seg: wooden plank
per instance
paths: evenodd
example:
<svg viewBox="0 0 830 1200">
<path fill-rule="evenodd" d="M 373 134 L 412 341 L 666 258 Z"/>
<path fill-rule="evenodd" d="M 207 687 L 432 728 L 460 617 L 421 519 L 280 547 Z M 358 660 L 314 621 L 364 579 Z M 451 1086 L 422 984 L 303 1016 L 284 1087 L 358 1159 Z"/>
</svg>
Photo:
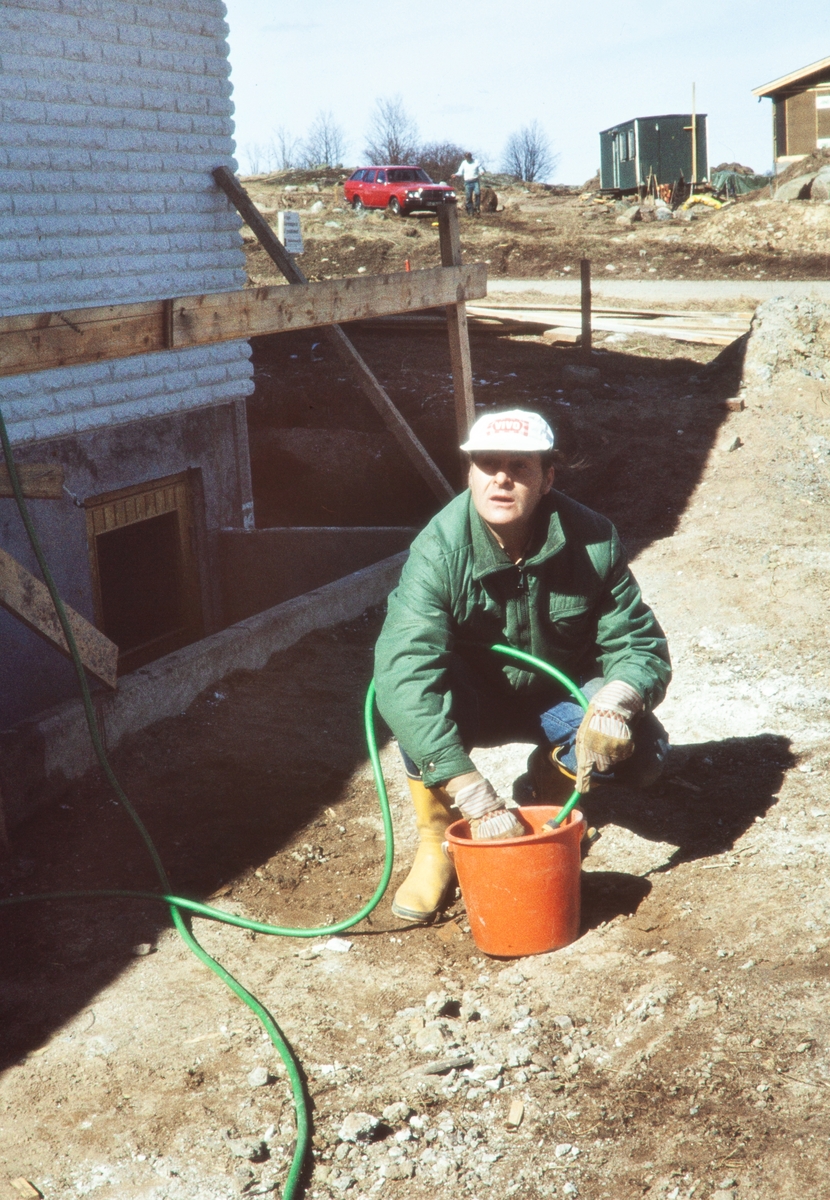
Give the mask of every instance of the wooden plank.
<svg viewBox="0 0 830 1200">
<path fill-rule="evenodd" d="M 470 428 L 475 420 L 475 408 L 466 307 L 466 300 L 478 298 L 470 289 L 459 288 L 453 301 L 447 302 L 446 312 L 455 402 L 456 425 L 460 444 L 465 441 Z M 444 269 L 459 268 L 461 264 L 461 249 L 457 210 L 455 204 L 444 206 L 438 210 L 440 251 Z"/>
<path fill-rule="evenodd" d="M 140 305 L 110 306 L 62 312 L 0 318 L 0 377 L 129 356 L 165 349 L 164 300 Z"/>
<path fill-rule="evenodd" d="M 281 243 L 270 225 L 233 174 L 224 165 L 214 169 L 212 173 L 216 183 L 225 193 L 285 277 L 291 284 L 304 284 L 308 282 L 307 278 L 292 256 Z"/>
<path fill-rule="evenodd" d="M 712 310 L 669 310 L 647 309 L 627 309 L 616 307 L 600 307 L 592 303 L 592 313 L 596 316 L 602 315 L 651 318 L 676 318 L 685 320 L 710 320 L 737 321 L 748 325 L 754 315 L 753 311 L 730 310 L 726 311 Z M 581 312 L 581 306 L 550 304 L 499 303 L 491 294 L 486 304 L 475 305 L 475 309 L 479 312 L 498 313 L 503 311 L 522 312 L 535 312 L 576 313 Z M 468 304 L 468 312 L 472 311 L 473 306 Z"/>
<path fill-rule="evenodd" d="M 50 594 L 46 586 L 4 550 L 0 549 L 0 605 L 21 621 L 31 630 L 46 640 L 67 657 L 71 655 Z M 67 616 L 84 666 L 91 675 L 113 689 L 117 683 L 118 647 L 79 614 L 66 605 Z"/>
<path fill-rule="evenodd" d="M 373 276 L 356 276 L 311 283 L 267 287 L 236 292 L 184 298 L 173 303 L 173 346 L 181 348 L 272 333 L 337 324 L 379 315 L 426 309 L 447 304 L 460 294 L 476 298 L 486 295 L 486 268 L 482 263 L 463 267 L 435 268 L 413 272 L 402 272 Z"/>
<path fill-rule="evenodd" d="M 354 380 L 362 389 L 411 462 L 436 496 L 443 501 L 453 498 L 454 491 L 350 340 L 337 323 L 322 330 L 324 339 L 336 352 Z M 279 241 L 271 227 L 259 212 L 246 192 L 227 168 L 221 167 L 213 172 L 214 178 L 256 235 L 266 251 L 292 286 L 292 290 L 310 286 L 300 267 Z"/>
<path fill-rule="evenodd" d="M 435 495 L 444 502 L 454 498 L 456 493 L 365 362 L 338 324 L 327 330 L 327 341 L 333 344 L 349 367 L 351 375 L 359 384 L 383 420 L 387 429 L 396 439 L 404 452 Z"/>
<path fill-rule="evenodd" d="M 681 313 L 669 317 L 641 318 L 636 315 L 629 316 L 620 309 L 621 315 L 617 317 L 592 315 L 593 332 L 606 332 L 627 333 L 634 337 L 663 337 L 679 341 L 702 344 L 727 345 L 747 331 L 749 324 L 739 321 L 723 322 L 719 319 L 685 322 Z M 498 314 L 506 327 L 513 323 L 516 329 L 536 326 L 540 328 L 580 328 L 580 317 L 576 311 L 557 310 L 501 309 L 470 307 L 469 312 L 473 320 L 481 313 L 490 321 Z"/>
<path fill-rule="evenodd" d="M 288 287 L 282 286 L 149 302 L 145 305 L 110 306 L 66 312 L 0 318 L 0 377 L 136 355 L 143 353 L 241 339 L 259 335 L 440 306 L 460 293 L 477 299 L 486 295 L 486 267 L 482 263 L 460 268 L 439 268 L 377 276 L 361 276 Z"/>
<path fill-rule="evenodd" d="M 24 497 L 28 499 L 55 499 L 62 498 L 65 477 L 63 467 L 57 463 L 17 463 L 16 470 Z M 0 497 L 9 497 L 14 495 L 8 469 L 4 464 L 0 464 Z"/>
</svg>

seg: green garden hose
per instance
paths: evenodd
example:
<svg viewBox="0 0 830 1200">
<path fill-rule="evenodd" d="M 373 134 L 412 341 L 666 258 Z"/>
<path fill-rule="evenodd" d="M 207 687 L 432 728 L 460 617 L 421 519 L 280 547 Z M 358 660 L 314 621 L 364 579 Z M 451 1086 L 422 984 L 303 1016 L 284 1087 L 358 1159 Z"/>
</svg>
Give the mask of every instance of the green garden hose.
<svg viewBox="0 0 830 1200">
<path fill-rule="evenodd" d="M 588 708 L 588 701 L 579 688 L 563 673 L 555 667 L 536 657 L 527 653 L 508 646 L 497 644 L 492 647 L 493 651 L 521 661 L 550 676 L 568 690 L 585 712 Z M 564 805 L 556 816 L 545 824 L 552 826 L 558 826 L 569 815 L 580 799 L 580 793 L 574 790 Z"/>
<path fill-rule="evenodd" d="M 364 723 L 367 745 L 382 814 L 385 843 L 384 861 L 380 880 L 371 898 L 357 913 L 332 925 L 310 928 L 284 927 L 246 919 L 172 893 L 167 873 L 147 829 L 117 779 L 102 743 L 84 669 L 66 611 L 46 560 L 22 492 L 3 415 L 0 410 L 0 440 L 15 499 L 30 542 L 57 614 L 78 678 L 87 724 L 96 757 L 112 790 L 138 830 L 153 863 L 162 889 L 160 893 L 129 889 L 112 889 L 46 893 L 0 899 L 0 907 L 43 901 L 89 898 L 135 898 L 167 904 L 174 926 L 187 947 L 258 1017 L 287 1069 L 294 1102 L 297 1136 L 293 1156 L 283 1191 L 283 1200 L 295 1200 L 310 1141 L 308 1099 L 298 1063 L 276 1021 L 263 1004 L 200 945 L 184 912 L 263 934 L 307 938 L 338 934 L 356 925 L 373 911 L 382 898 L 391 876 L 394 858 L 394 843 L 390 806 L 381 767 L 374 724 L 375 684 L 370 682 L 364 705 Z M 521 661 L 555 678 L 587 709 L 587 701 L 577 687 L 558 670 L 538 658 L 508 646 L 496 645 L 493 650 Z M 575 791 L 554 821 L 558 824 L 572 810 L 580 795 Z"/>
</svg>

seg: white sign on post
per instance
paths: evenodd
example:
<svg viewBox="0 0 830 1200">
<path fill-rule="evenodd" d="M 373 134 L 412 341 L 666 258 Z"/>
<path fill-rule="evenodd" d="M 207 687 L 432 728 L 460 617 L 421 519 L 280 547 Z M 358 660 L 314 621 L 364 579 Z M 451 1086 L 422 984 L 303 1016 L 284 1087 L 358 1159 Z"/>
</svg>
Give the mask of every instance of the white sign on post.
<svg viewBox="0 0 830 1200">
<path fill-rule="evenodd" d="M 292 210 L 278 212 L 277 237 L 288 252 L 296 256 L 304 253 L 299 211 Z"/>
</svg>

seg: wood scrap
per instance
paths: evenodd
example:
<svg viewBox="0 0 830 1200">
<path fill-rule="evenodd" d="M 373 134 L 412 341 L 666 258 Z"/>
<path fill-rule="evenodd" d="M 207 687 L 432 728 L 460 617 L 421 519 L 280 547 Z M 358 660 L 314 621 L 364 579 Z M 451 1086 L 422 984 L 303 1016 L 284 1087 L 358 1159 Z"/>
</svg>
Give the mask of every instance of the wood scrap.
<svg viewBox="0 0 830 1200">
<path fill-rule="evenodd" d="M 0 605 L 68 658 L 71 654 L 51 596 L 46 586 L 4 550 L 0 549 Z M 65 605 L 67 616 L 83 665 L 90 674 L 113 690 L 117 685 L 118 647 L 69 605 Z"/>
</svg>

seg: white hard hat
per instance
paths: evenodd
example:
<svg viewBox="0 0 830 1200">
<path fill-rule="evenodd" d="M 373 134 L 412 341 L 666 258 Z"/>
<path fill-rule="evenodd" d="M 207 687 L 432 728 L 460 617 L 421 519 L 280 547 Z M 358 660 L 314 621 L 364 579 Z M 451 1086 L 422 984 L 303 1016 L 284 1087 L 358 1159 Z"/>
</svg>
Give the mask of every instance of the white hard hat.
<svg viewBox="0 0 830 1200">
<path fill-rule="evenodd" d="M 460 448 L 467 453 L 489 452 L 546 452 L 554 448 L 554 435 L 548 423 L 537 413 L 521 410 L 510 410 L 488 414 L 478 419 L 471 428 L 468 439 Z"/>
</svg>

